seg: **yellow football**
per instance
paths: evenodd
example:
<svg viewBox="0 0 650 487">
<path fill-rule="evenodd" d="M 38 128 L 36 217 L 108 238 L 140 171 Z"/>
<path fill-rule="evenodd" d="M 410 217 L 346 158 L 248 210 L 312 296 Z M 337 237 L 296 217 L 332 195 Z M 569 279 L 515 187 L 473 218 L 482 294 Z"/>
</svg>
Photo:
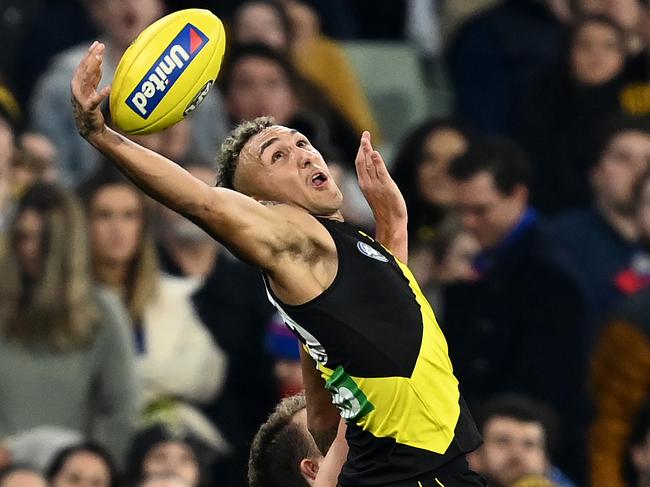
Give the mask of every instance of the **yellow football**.
<svg viewBox="0 0 650 487">
<path fill-rule="evenodd" d="M 220 19 L 209 11 L 201 9 L 185 9 L 165 16 L 146 28 L 125 52 L 118 65 L 111 88 L 110 101 L 111 118 L 118 128 L 128 134 L 144 134 L 160 131 L 180 121 L 197 107 L 208 93 L 218 74 L 222 61 L 226 44 L 224 27 Z"/>
</svg>

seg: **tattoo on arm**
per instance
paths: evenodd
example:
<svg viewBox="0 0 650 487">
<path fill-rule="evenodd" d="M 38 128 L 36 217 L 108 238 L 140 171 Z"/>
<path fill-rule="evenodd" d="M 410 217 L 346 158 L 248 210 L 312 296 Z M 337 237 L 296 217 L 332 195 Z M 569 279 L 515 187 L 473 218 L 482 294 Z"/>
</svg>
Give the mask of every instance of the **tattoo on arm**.
<svg viewBox="0 0 650 487">
<path fill-rule="evenodd" d="M 271 201 L 263 200 L 265 201 L 260 201 L 261 204 L 265 206 L 274 206 L 282 204 L 280 203 L 275 201 Z"/>
<path fill-rule="evenodd" d="M 73 108 L 73 112 L 77 128 L 79 133 L 82 137 L 87 138 L 92 133 L 98 130 L 98 126 L 97 120 L 95 120 L 93 114 L 85 111 L 77 99 L 72 95 L 71 100 Z"/>
</svg>

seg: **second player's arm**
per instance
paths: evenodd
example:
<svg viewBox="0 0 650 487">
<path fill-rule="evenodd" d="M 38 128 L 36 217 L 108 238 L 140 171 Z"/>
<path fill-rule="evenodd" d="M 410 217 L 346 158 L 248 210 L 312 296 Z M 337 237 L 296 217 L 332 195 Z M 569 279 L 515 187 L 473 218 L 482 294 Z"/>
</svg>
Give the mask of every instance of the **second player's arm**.
<svg viewBox="0 0 650 487">
<path fill-rule="evenodd" d="M 300 352 L 303 380 L 307 405 L 307 422 L 308 428 L 314 439 L 316 444 L 323 455 L 326 455 L 337 433 L 337 429 L 340 419 L 340 415 L 338 409 L 333 405 L 331 396 L 324 386 L 324 381 L 314 361 L 301 346 Z"/>
</svg>

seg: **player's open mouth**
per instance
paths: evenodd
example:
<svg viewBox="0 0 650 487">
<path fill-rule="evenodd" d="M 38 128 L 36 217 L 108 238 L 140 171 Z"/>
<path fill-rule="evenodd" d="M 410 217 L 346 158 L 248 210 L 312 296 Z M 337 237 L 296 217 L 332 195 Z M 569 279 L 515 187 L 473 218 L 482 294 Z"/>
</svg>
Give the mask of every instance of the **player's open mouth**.
<svg viewBox="0 0 650 487">
<path fill-rule="evenodd" d="M 324 185 L 328 180 L 328 179 L 327 175 L 321 172 L 316 172 L 318 173 L 313 174 L 310 179 L 311 183 L 314 187 L 318 188 Z"/>
</svg>

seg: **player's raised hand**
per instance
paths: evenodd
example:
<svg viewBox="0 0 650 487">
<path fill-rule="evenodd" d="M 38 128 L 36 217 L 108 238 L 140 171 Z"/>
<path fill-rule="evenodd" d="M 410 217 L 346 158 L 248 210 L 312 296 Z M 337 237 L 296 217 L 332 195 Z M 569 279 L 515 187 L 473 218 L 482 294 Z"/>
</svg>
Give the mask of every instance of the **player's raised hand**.
<svg viewBox="0 0 650 487">
<path fill-rule="evenodd" d="M 407 211 L 404 199 L 396 184 L 390 175 L 380 153 L 372 148 L 371 137 L 369 131 L 364 131 L 361 137 L 359 149 L 355 160 L 355 164 L 359 185 L 376 218 L 407 219 Z"/>
<path fill-rule="evenodd" d="M 407 208 L 403 197 L 399 189 L 389 173 L 382 157 L 379 152 L 373 149 L 369 132 L 363 131 L 355 163 L 359 185 L 374 214 L 376 224 L 375 235 L 376 240 L 390 250 L 397 258 L 406 263 L 408 258 Z"/>
<path fill-rule="evenodd" d="M 103 56 L 105 48 L 104 44 L 95 41 L 79 64 L 71 82 L 71 91 L 74 116 L 79 133 L 86 138 L 92 134 L 103 130 L 105 126 L 104 118 L 99 107 L 100 103 L 110 94 L 110 86 L 105 87 L 98 91 L 98 86 L 101 79 Z"/>
</svg>

